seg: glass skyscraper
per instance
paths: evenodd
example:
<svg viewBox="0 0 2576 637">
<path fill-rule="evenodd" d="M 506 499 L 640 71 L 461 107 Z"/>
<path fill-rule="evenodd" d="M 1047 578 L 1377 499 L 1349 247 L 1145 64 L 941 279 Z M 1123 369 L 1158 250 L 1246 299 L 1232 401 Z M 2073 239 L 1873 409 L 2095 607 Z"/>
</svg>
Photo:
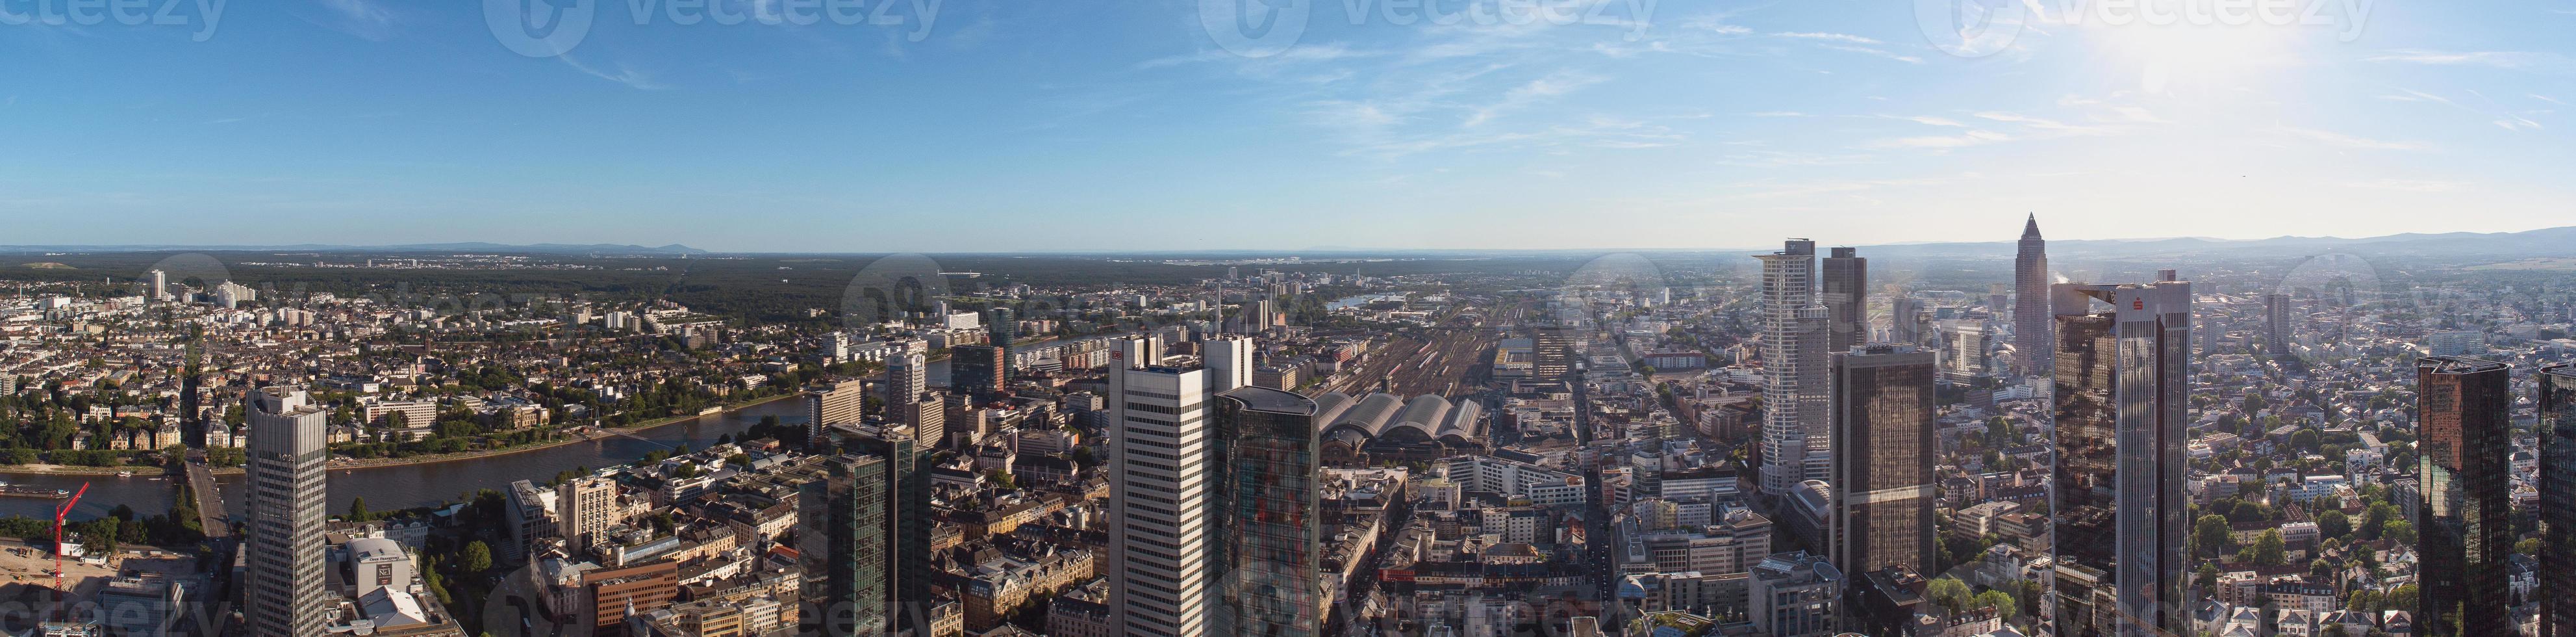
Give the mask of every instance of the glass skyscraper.
<svg viewBox="0 0 2576 637">
<path fill-rule="evenodd" d="M 1852 577 L 1892 567 L 1903 567 L 1919 573 L 1935 570 L 1938 550 L 1934 540 L 1933 485 L 1934 456 L 1939 450 L 1934 433 L 1937 405 L 1934 353 L 1903 345 L 1874 345 L 1852 351 L 1835 353 L 1832 358 L 1833 508 L 1833 537 L 1829 538 L 1829 557 L 1842 572 Z"/>
<path fill-rule="evenodd" d="M 2419 496 L 2418 552 L 2421 604 L 2415 627 L 2424 635 L 2510 635 L 2518 631 L 2506 609 L 2512 604 L 2507 578 L 2514 534 L 2510 526 L 2511 369 L 2503 363 L 2463 357 L 2427 357 L 2418 362 Z"/>
<path fill-rule="evenodd" d="M 2181 591 L 2187 513 L 2185 452 L 2191 344 L 2191 287 L 2168 270 L 2154 283 L 2138 285 L 2053 285 L 2049 304 L 2055 314 L 2054 395 L 2056 454 L 2052 498 L 2056 601 L 2055 633 L 2062 636 L 2161 635 L 2188 631 L 2188 600 Z M 2109 305 L 2106 311 L 2093 311 L 2095 301 Z"/>
<path fill-rule="evenodd" d="M 1320 588 L 1321 549 L 1319 431 L 1314 420 L 1317 404 L 1299 394 L 1263 387 L 1241 387 L 1218 395 L 1218 436 L 1225 441 L 1219 465 L 1222 515 L 1211 521 L 1225 534 L 1219 548 L 1226 571 L 1217 582 L 1222 588 L 1219 612 L 1233 614 L 1216 627 L 1221 634 L 1255 637 L 1310 637 L 1322 634 L 1329 598 Z"/>
<path fill-rule="evenodd" d="M 904 627 L 928 630 L 926 605 L 930 599 L 929 479 L 918 470 L 913 437 L 908 430 L 842 426 L 830 428 L 827 437 L 849 453 L 825 457 L 802 469 L 808 479 L 799 486 L 797 547 L 804 574 L 800 620 L 808 629 L 805 634 L 864 635 L 893 634 Z"/>
<path fill-rule="evenodd" d="M 2541 368 L 2538 378 L 2539 419 L 2538 430 L 2541 455 L 2540 488 L 2540 526 L 2544 544 L 2540 556 L 2541 589 L 2539 593 L 2542 637 L 2576 637 L 2576 365 L 2559 365 Z"/>
</svg>

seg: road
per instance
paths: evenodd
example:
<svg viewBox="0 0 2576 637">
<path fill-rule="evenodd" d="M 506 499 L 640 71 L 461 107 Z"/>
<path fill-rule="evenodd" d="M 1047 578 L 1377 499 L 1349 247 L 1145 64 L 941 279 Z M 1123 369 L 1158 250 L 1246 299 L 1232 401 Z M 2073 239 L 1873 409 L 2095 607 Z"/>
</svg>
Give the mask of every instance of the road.
<svg viewBox="0 0 2576 637">
<path fill-rule="evenodd" d="M 200 518 L 201 527 L 209 540 L 221 540 L 229 537 L 230 530 L 218 485 L 205 461 L 204 451 L 191 451 L 184 463 L 186 478 Z"/>
</svg>

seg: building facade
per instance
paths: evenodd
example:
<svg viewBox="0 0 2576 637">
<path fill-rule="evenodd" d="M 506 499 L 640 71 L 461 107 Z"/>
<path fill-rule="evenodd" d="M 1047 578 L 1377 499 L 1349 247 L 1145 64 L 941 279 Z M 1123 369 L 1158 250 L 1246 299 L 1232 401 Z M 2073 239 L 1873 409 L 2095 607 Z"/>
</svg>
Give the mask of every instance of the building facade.
<svg viewBox="0 0 2576 637">
<path fill-rule="evenodd" d="M 1827 352 L 1843 352 L 1869 341 L 1867 318 L 1868 308 L 1867 285 L 1867 258 L 1857 257 L 1855 248 L 1837 247 L 1831 249 L 1831 256 L 1822 259 L 1821 300 L 1829 314 Z"/>
<path fill-rule="evenodd" d="M 1217 494 L 1211 480 L 1220 443 L 1211 425 L 1211 384 L 1206 369 L 1162 366 L 1160 343 L 1153 336 L 1121 338 L 1112 354 L 1108 403 L 1111 416 L 1110 604 L 1118 634 L 1146 637 L 1198 637 L 1213 633 L 1210 618 L 1216 590 L 1217 530 L 1210 527 Z"/>
<path fill-rule="evenodd" d="M 1222 488 L 1225 582 L 1219 611 L 1232 615 L 1222 634 L 1256 637 L 1314 637 L 1322 635 L 1330 597 L 1321 578 L 1321 554 L 1328 544 L 1322 536 L 1320 434 L 1315 418 L 1317 403 L 1298 394 L 1264 387 L 1241 387 L 1218 395 L 1217 429 L 1224 443 Z"/>
<path fill-rule="evenodd" d="M 1826 478 L 1829 462 L 1809 462 L 1830 452 L 1825 409 L 1829 310 L 1815 304 L 1814 242 L 1802 239 L 1787 240 L 1782 251 L 1755 257 L 1762 261 L 1760 299 L 1764 333 L 1762 340 L 1765 418 L 1761 439 L 1760 487 L 1766 496 L 1785 497 L 1804 480 Z"/>
<path fill-rule="evenodd" d="M 2055 326 L 2050 305 L 2053 296 L 2044 243 L 2033 213 L 2027 220 L 2024 232 L 2019 241 L 2015 270 L 2016 294 L 2014 311 L 2016 351 L 2019 355 L 2023 375 L 2050 375 L 2053 356 L 2053 346 L 2050 331 Z"/>
<path fill-rule="evenodd" d="M 2187 507 L 2185 453 L 2191 345 L 2191 287 L 2168 270 L 2154 283 L 2138 285 L 2059 284 L 2053 287 L 2056 463 L 2054 471 L 2051 532 L 2056 557 L 2056 633 L 2067 636 L 2151 635 L 2187 631 L 2189 603 L 2182 591 Z M 2095 301 L 2110 306 L 2106 311 L 2092 311 Z"/>
<path fill-rule="evenodd" d="M 1935 439 L 1937 404 L 1934 355 L 1904 345 L 1876 345 L 1834 355 L 1832 359 L 1834 462 L 1831 535 L 1828 539 L 1828 556 L 1843 573 L 1869 573 L 1896 566 L 1922 573 L 1938 567 L 1933 514 L 1933 465 L 1940 448 Z"/>
<path fill-rule="evenodd" d="M 2503 363 L 2462 357 L 2428 357 L 2418 361 L 2419 485 L 2417 493 L 2419 584 L 2423 614 L 2415 619 L 2420 635 L 2512 635 L 2517 629 L 2507 611 L 2512 601 L 2507 579 L 2515 535 L 2510 524 L 2512 408 L 2510 368 Z"/>
<path fill-rule="evenodd" d="M 2540 464 L 2540 526 L 2544 546 L 2540 555 L 2541 637 L 2576 637 L 2576 364 L 2543 367 L 2538 376 Z"/>
<path fill-rule="evenodd" d="M 250 392 L 247 480 L 249 484 L 247 564 L 243 612 L 251 634 L 263 637 L 299 637 L 324 633 L 324 525 L 326 501 L 326 411 L 312 403 L 300 389 L 273 387 Z"/>
</svg>

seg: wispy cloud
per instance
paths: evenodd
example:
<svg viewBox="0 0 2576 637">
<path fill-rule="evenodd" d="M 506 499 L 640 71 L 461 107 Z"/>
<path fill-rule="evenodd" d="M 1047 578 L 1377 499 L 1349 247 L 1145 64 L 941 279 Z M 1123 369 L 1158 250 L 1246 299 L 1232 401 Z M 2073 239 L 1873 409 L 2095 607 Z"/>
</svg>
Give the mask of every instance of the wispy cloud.
<svg viewBox="0 0 2576 637">
<path fill-rule="evenodd" d="M 1909 149 L 1946 149 L 1963 148 L 2012 141 L 2014 137 L 2005 133 L 1983 130 L 1970 130 L 1957 135 L 1902 137 L 1873 142 L 1873 146 L 1884 148 Z"/>
<path fill-rule="evenodd" d="M 1853 46 L 1833 44 L 1821 44 L 1821 48 L 1840 51 L 1871 55 L 1912 64 L 1923 64 L 1924 60 L 1917 56 L 1900 54 L 1865 46 Z"/>
<path fill-rule="evenodd" d="M 1778 37 L 1804 39 L 1837 41 L 1863 45 L 1882 45 L 1881 41 L 1871 38 L 1849 34 L 1822 32 L 1784 32 L 1773 34 Z"/>
<path fill-rule="evenodd" d="M 2342 187 L 2420 193 L 2445 193 L 2458 191 L 2473 185 L 2463 182 L 2431 180 L 2357 180 L 2344 182 Z"/>
<path fill-rule="evenodd" d="M 1550 98 L 1560 96 L 1583 87 L 1603 81 L 1600 77 L 1560 73 L 1531 81 L 1508 91 L 1500 101 L 1474 110 L 1461 125 L 1468 127 L 1483 125 L 1502 113 Z"/>
<path fill-rule="evenodd" d="M 382 41 L 388 39 L 394 34 L 397 17 L 393 10 L 373 0 L 318 0 L 332 15 L 325 25 L 357 37 L 373 41 Z"/>
<path fill-rule="evenodd" d="M 2417 151 L 2427 149 L 2425 145 L 2409 142 L 2397 142 L 2380 140 L 2321 130 L 2284 126 L 2275 126 L 2267 131 L 2275 134 L 2300 138 L 2342 148 L 2361 150 Z"/>
<path fill-rule="evenodd" d="M 1931 116 L 1911 116 L 1879 115 L 1878 117 L 1913 122 L 1929 126 L 1956 127 L 1963 128 L 1967 125 L 1953 119 Z"/>
<path fill-rule="evenodd" d="M 569 54 L 556 57 L 568 66 L 589 75 L 619 83 L 638 90 L 666 90 L 672 87 L 656 80 L 649 74 L 622 63 L 616 65 L 618 69 L 612 73 L 586 64 Z"/>
<path fill-rule="evenodd" d="M 2475 51 L 2444 51 L 2421 49 L 2399 49 L 2363 59 L 2375 62 L 2394 62 L 2433 65 L 2468 65 L 2520 70 L 2569 70 L 2576 67 L 2576 61 L 2563 54 L 2551 52 Z"/>
<path fill-rule="evenodd" d="M 2492 123 L 2507 130 L 2520 132 L 2541 130 L 2543 127 L 2540 123 L 2520 115 L 2507 114 Z"/>
</svg>

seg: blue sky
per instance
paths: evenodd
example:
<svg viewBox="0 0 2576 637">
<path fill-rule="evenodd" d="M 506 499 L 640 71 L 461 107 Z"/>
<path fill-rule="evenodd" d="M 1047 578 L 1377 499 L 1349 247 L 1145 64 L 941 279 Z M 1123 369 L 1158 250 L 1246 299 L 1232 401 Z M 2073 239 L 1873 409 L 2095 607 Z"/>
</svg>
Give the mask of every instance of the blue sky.
<svg viewBox="0 0 2576 637">
<path fill-rule="evenodd" d="M 1429 18 L 1394 0 L 1247 0 L 1255 13 L 1304 6 L 1308 20 L 1290 46 L 1252 45 L 1204 24 L 1236 0 L 1040 3 L 908 0 L 859 10 L 901 24 L 675 24 L 669 0 L 600 0 L 586 36 L 554 58 L 514 53 L 474 1 L 282 0 L 227 2 L 211 30 L 196 0 L 168 7 L 182 25 L 42 24 L 70 0 L 0 1 L 0 244 L 547 242 L 679 243 L 725 251 L 1179 250 L 1229 248 L 1746 248 L 1796 235 L 1838 244 L 2010 239 L 2033 211 L 2053 238 L 2329 236 L 2570 226 L 2576 2 L 2263 0 L 2331 24 L 2283 25 L 2201 11 L 2157 27 L 2095 0 L 1954 0 L 2000 21 L 1966 42 L 1949 23 L 1926 28 L 1917 3 L 1948 17 L 1954 2 L 1543 0 L 1553 17 L 1440 0 Z M 712 0 L 722 15 L 775 16 L 814 8 L 793 0 Z"/>
</svg>

